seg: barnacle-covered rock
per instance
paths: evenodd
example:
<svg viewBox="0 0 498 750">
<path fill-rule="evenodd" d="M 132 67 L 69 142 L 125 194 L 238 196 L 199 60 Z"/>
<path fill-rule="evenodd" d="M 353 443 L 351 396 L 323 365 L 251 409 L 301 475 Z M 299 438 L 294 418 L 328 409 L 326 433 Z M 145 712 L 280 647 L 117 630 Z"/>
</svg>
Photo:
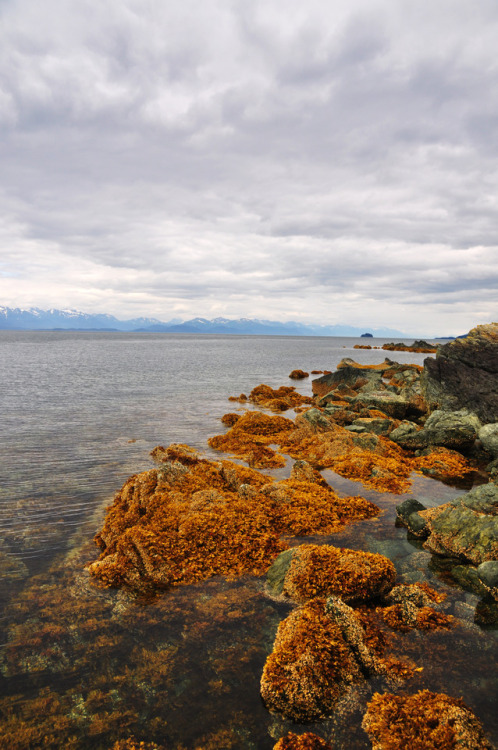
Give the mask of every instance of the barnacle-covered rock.
<svg viewBox="0 0 498 750">
<path fill-rule="evenodd" d="M 436 610 L 434 604 L 442 602 L 445 597 L 424 583 L 417 583 L 408 585 L 399 585 L 392 588 L 386 598 L 387 607 L 379 608 L 384 620 L 393 630 L 408 631 L 412 629 L 426 630 L 445 629 L 450 627 L 453 618 Z"/>
<path fill-rule="evenodd" d="M 346 695 L 352 684 L 364 681 L 369 674 L 386 674 L 390 668 L 367 644 L 362 623 L 355 611 L 336 596 L 328 599 L 316 598 L 295 610 L 279 625 L 272 653 L 267 658 L 261 680 L 261 695 L 268 709 L 282 714 L 286 718 L 300 723 L 330 717 L 339 700 Z"/>
<path fill-rule="evenodd" d="M 372 743 L 372 750 L 398 750 L 402 748 L 413 750 L 491 750 L 491 746 L 485 738 L 480 722 L 462 700 L 424 690 L 416 694 L 407 696 L 375 693 L 368 705 L 362 724 Z"/>
</svg>

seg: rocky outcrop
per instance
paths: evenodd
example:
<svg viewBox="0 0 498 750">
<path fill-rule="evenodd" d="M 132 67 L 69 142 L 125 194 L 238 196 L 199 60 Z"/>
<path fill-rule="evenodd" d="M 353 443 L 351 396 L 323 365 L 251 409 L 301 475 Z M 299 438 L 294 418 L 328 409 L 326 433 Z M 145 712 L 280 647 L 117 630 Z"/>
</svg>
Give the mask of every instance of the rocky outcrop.
<svg viewBox="0 0 498 750">
<path fill-rule="evenodd" d="M 316 596 L 325 596 L 336 595 L 348 603 L 365 601 L 385 596 L 393 586 L 396 578 L 396 571 L 392 562 L 383 555 L 334 547 L 327 545 L 300 545 L 302 546 L 281 553 L 267 573 L 267 588 L 272 595 L 283 595 L 298 603 L 302 603 Z"/>
<path fill-rule="evenodd" d="M 476 414 L 483 423 L 498 422 L 498 323 L 491 323 L 487 325 L 481 325 L 471 330 L 467 337 L 455 340 L 439 347 L 435 358 L 427 358 L 424 363 L 424 370 L 421 380 L 423 394 L 431 410 L 438 409 L 452 411 L 464 408 Z"/>
<path fill-rule="evenodd" d="M 394 750 L 394 748 L 404 748 L 411 750 L 491 750 L 491 746 L 486 739 L 480 722 L 462 700 L 424 690 L 414 695 L 403 696 L 375 693 L 367 708 L 362 725 L 372 743 L 372 750 Z"/>
</svg>

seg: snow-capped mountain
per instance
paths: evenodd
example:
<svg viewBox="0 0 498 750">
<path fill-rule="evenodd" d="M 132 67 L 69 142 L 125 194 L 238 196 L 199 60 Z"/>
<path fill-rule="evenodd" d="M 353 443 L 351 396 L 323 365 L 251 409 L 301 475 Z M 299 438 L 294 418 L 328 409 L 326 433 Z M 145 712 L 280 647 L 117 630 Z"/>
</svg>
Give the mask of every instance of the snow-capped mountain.
<svg viewBox="0 0 498 750">
<path fill-rule="evenodd" d="M 58 309 L 42 310 L 35 307 L 26 309 L 4 307 L 0 306 L 0 329 L 23 330 L 94 330 L 187 333 L 274 335 L 305 336 L 359 336 L 364 333 L 364 329 L 345 325 L 328 326 L 245 318 L 236 320 L 220 317 L 210 320 L 199 316 L 183 322 L 177 318 L 164 322 L 157 319 L 141 317 L 129 320 L 120 320 L 111 315 L 85 313 L 71 309 Z M 371 328 L 369 332 L 378 337 L 408 338 L 405 334 L 395 329 L 385 328 Z"/>
</svg>

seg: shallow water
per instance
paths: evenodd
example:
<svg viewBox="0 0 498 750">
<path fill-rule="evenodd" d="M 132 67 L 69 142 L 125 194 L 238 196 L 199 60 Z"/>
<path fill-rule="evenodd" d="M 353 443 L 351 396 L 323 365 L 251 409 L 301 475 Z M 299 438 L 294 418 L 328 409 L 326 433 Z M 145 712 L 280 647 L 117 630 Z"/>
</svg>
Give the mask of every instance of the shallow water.
<svg viewBox="0 0 498 750">
<path fill-rule="evenodd" d="M 275 387 L 286 384 L 292 368 L 333 370 L 345 355 L 364 363 L 383 361 L 385 351 L 352 349 L 358 339 L 204 336 L 149 334 L 0 332 L 1 411 L 0 556 L 0 595 L 4 603 L 1 623 L 0 686 L 3 723 L 0 735 L 5 747 L 110 748 L 115 740 L 133 736 L 172 748 L 271 748 L 287 726 L 268 713 L 259 699 L 259 679 L 278 624 L 290 609 L 265 597 L 262 580 L 253 578 L 230 582 L 218 579 L 172 591 L 151 602 L 135 602 L 121 592 L 97 589 L 84 571 L 84 563 L 97 557 L 92 538 L 114 493 L 130 474 L 150 468 L 149 452 L 155 445 L 181 441 L 219 458 L 206 446 L 207 437 L 222 431 L 220 416 L 241 407 L 226 400 L 263 382 Z M 409 692 L 425 687 L 465 698 L 497 743 L 496 694 L 496 631 L 481 629 L 472 622 L 478 597 L 460 590 L 431 565 L 431 556 L 394 524 L 394 507 L 401 497 L 376 493 L 325 471 L 326 479 L 342 494 L 364 494 L 382 507 L 381 517 L 360 523 L 334 536 L 312 539 L 387 554 L 395 563 L 401 581 L 426 580 L 447 593 L 446 611 L 458 617 L 458 625 L 449 632 L 400 635 L 396 647 L 424 669 L 405 686 Z M 347 748 L 369 748 L 364 732 L 328 722 L 314 728 Z M 418 476 L 413 493 L 434 503 L 442 503 L 464 491 Z M 426 355 L 386 353 L 398 361 L 422 363 Z M 299 392 L 311 394 L 310 380 L 297 382 Z"/>
</svg>

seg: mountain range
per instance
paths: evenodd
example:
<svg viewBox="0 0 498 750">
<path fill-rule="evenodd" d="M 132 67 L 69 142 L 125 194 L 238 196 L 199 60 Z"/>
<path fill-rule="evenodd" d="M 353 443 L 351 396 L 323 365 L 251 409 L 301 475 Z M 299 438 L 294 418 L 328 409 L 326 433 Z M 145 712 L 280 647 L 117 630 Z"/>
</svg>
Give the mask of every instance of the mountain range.
<svg viewBox="0 0 498 750">
<path fill-rule="evenodd" d="M 112 315 L 85 313 L 70 309 L 56 309 L 44 310 L 34 307 L 26 309 L 0 306 L 0 330 L 57 330 L 150 332 L 209 334 L 289 335 L 294 336 L 360 336 L 366 332 L 378 337 L 392 336 L 399 338 L 407 338 L 406 334 L 398 330 L 389 328 L 372 328 L 366 329 L 345 325 L 317 325 L 294 322 L 284 322 L 244 318 L 234 320 L 220 317 L 210 320 L 198 317 L 186 321 L 176 318 L 164 322 L 154 318 L 141 317 L 127 320 L 120 320 Z"/>
</svg>

